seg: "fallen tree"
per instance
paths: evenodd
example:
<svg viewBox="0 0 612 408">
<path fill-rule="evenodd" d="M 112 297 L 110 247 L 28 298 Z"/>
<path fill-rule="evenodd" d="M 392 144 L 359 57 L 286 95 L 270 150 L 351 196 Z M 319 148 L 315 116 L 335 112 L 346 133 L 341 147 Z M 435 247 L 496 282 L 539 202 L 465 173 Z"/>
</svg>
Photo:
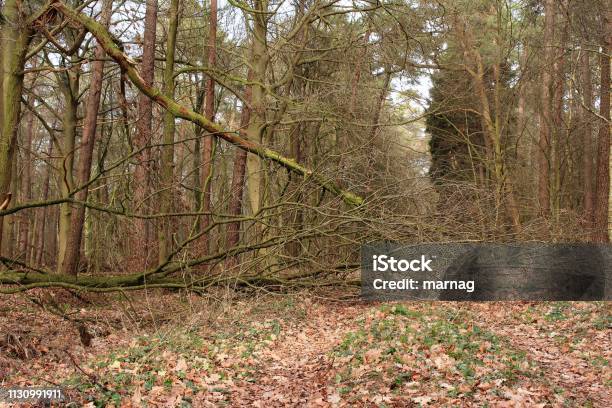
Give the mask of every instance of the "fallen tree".
<svg viewBox="0 0 612 408">
<path fill-rule="evenodd" d="M 326 280 L 318 282 L 312 279 L 311 274 L 298 275 L 286 278 L 258 276 L 226 276 L 218 274 L 201 277 L 195 276 L 191 279 L 181 278 L 163 278 L 157 277 L 149 281 L 145 278 L 132 275 L 120 276 L 80 276 L 57 274 L 47 274 L 36 272 L 12 271 L 11 270 L 0 273 L 0 284 L 8 284 L 12 286 L 0 287 L 0 294 L 13 294 L 39 288 L 61 288 L 80 291 L 97 292 L 110 292 L 152 289 L 183 289 L 198 292 L 206 290 L 213 286 L 226 285 L 234 287 L 280 287 L 284 288 L 297 287 L 314 287 L 347 285 L 354 286 L 360 286 L 360 280 Z"/>
<path fill-rule="evenodd" d="M 312 274 L 307 273 L 289 277 L 235 276 L 211 275 L 204 277 L 195 275 L 187 279 L 184 275 L 180 278 L 173 277 L 186 268 L 209 262 L 219 262 L 227 257 L 279 244 L 273 240 L 254 245 L 241 247 L 172 265 L 168 262 L 153 269 L 127 275 L 101 276 L 75 276 L 51 273 L 5 258 L 1 259 L 8 270 L 0 272 L 0 285 L 11 285 L 7 287 L 0 287 L 0 293 L 7 294 L 45 287 L 52 287 L 100 292 L 157 288 L 184 289 L 199 291 L 214 285 L 229 284 L 240 286 L 287 286 L 298 285 L 302 286 L 337 285 L 339 281 L 329 281 L 318 283 L 312 279 Z M 40 24 L 45 24 L 49 20 L 47 14 L 61 14 L 74 23 L 81 26 L 95 37 L 108 56 L 112 58 L 131 82 L 144 94 L 174 116 L 192 122 L 212 135 L 262 159 L 274 162 L 291 172 L 311 180 L 325 190 L 339 197 L 351 208 L 360 207 L 364 202 L 363 198 L 349 191 L 343 189 L 334 182 L 276 151 L 249 140 L 241 129 L 235 130 L 227 130 L 198 113 L 180 104 L 157 89 L 146 84 L 137 68 L 137 63 L 124 53 L 121 43 L 100 23 L 60 1 L 52 1 L 48 4 L 47 13 L 41 13 Z M 50 205 L 62 202 L 78 203 L 72 197 L 35 203 L 29 203 L 9 209 L 2 208 L 2 215 L 17 212 L 24 208 Z M 89 206 L 86 202 L 77 204 Z"/>
<path fill-rule="evenodd" d="M 148 270 L 130 274 L 95 276 L 80 274 L 76 276 L 56 273 L 40 268 L 34 268 L 22 262 L 0 256 L 0 262 L 9 269 L 0 273 L 0 294 L 12 294 L 38 288 L 61 288 L 93 292 L 107 292 L 161 288 L 172 289 L 183 289 L 200 292 L 213 286 L 226 285 L 234 287 L 307 287 L 349 285 L 360 285 L 360 280 L 347 281 L 335 279 L 317 280 L 320 270 L 315 273 L 307 271 L 289 275 L 273 276 L 266 274 L 238 273 L 219 273 L 204 275 L 194 272 L 192 268 L 202 264 L 222 263 L 226 259 L 258 250 L 277 246 L 284 242 L 284 236 L 270 238 L 257 244 L 236 246 L 228 250 L 213 253 L 203 257 L 177 262 L 168 261 Z M 204 230 L 180 243 L 179 248 L 194 240 L 219 224 L 231 222 L 235 219 L 230 219 L 213 222 Z M 359 264 L 338 265 L 330 270 L 333 272 L 344 272 L 358 270 Z M 304 232 L 298 237 L 305 238 L 316 236 L 318 232 Z M 1 285 L 12 285 L 6 288 Z"/>
</svg>

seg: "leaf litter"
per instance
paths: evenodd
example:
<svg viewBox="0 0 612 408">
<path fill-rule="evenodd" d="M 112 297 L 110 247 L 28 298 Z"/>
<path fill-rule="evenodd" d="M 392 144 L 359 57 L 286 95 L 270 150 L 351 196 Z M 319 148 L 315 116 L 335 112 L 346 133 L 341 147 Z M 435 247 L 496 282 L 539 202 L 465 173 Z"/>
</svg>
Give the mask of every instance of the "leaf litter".
<svg viewBox="0 0 612 408">
<path fill-rule="evenodd" d="M 39 310 L 21 297 L 0 298 L 2 337 L 0 344 L 0 387 L 62 386 L 69 400 L 61 406 L 116 407 L 352 407 L 468 406 L 513 407 L 611 407 L 611 312 L 607 302 L 498 302 L 476 303 L 436 302 L 373 304 L 319 300 L 309 293 L 230 300 L 213 314 L 210 303 L 155 291 L 160 310 L 150 310 L 150 303 L 133 300 L 131 316 L 144 316 L 138 324 L 125 320 L 125 313 L 113 305 L 116 299 L 96 298 L 92 305 L 66 305 L 67 310 L 77 309 L 103 329 L 88 348 L 79 343 L 77 331 L 67 321 Z M 174 320 L 165 317 L 163 311 L 173 310 Z"/>
</svg>

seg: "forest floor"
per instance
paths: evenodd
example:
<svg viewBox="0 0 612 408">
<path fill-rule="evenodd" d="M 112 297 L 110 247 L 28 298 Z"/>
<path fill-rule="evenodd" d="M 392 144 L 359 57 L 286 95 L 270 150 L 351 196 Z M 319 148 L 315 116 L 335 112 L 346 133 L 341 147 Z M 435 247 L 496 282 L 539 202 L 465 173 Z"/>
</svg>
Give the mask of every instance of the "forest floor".
<svg viewBox="0 0 612 408">
<path fill-rule="evenodd" d="M 438 406 L 543 407 L 612 407 L 612 307 L 607 302 L 492 302 L 486 303 L 412 302 L 381 304 L 334 300 L 309 292 L 286 295 L 220 292 L 208 298 L 186 296 L 158 291 L 136 294 L 90 295 L 78 298 L 62 290 L 0 297 L 0 387 L 62 387 L 72 406 L 163 407 L 286 407 L 320 407 L 351 406 L 384 407 Z M 89 346 L 83 346 L 74 323 L 41 309 L 37 304 L 54 304 L 71 320 L 85 321 L 93 338 Z M 0 401 L 0 407 L 11 406 Z"/>
</svg>

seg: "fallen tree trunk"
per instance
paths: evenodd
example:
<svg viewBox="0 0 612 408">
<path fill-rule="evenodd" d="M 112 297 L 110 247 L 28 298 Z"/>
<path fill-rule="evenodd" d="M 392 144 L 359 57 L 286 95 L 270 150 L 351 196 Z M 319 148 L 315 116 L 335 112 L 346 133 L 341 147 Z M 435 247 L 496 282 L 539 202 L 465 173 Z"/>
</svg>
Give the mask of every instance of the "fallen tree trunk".
<svg viewBox="0 0 612 408">
<path fill-rule="evenodd" d="M 83 26 L 94 36 L 105 51 L 120 67 L 127 75 L 131 82 L 142 92 L 162 107 L 175 116 L 189 121 L 201 127 L 213 135 L 261 158 L 273 161 L 291 171 L 306 177 L 310 177 L 324 189 L 342 198 L 344 202 L 351 206 L 356 207 L 362 205 L 364 199 L 351 192 L 344 190 L 329 180 L 301 165 L 294 160 L 286 157 L 275 151 L 267 148 L 245 138 L 242 130 L 234 131 L 227 131 L 197 112 L 179 104 L 154 87 L 148 86 L 139 73 L 136 67 L 136 62 L 126 55 L 105 27 L 91 18 L 73 9 L 62 2 L 57 2 L 51 6 L 73 21 Z"/>
<path fill-rule="evenodd" d="M 198 292 L 208 289 L 213 286 L 228 285 L 235 287 L 262 287 L 279 286 L 284 288 L 297 287 L 311 287 L 347 285 L 354 286 L 360 285 L 360 280 L 325 280 L 318 282 L 309 278 L 311 274 L 300 275 L 287 278 L 278 278 L 258 276 L 233 276 L 211 275 L 203 277 L 196 277 L 192 280 L 173 278 L 157 277 L 149 281 L 141 275 L 109 276 L 79 276 L 60 274 L 46 274 L 35 272 L 11 271 L 0 272 L 0 294 L 13 294 L 39 288 L 61 288 L 81 291 L 96 292 L 111 292 L 133 290 L 156 289 L 184 289 Z"/>
</svg>

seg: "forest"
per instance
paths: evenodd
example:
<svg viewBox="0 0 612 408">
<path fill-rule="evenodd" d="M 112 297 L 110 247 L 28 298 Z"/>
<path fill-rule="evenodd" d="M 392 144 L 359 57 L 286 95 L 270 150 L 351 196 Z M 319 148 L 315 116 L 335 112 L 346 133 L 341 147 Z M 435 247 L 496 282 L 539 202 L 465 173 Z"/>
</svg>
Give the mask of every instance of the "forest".
<svg viewBox="0 0 612 408">
<path fill-rule="evenodd" d="M 599 300 L 539 302 L 365 301 L 360 295 L 363 246 L 384 241 L 408 245 L 455 243 L 541 243 L 609 246 L 612 223 L 610 200 L 610 52 L 612 45 L 612 6 L 604 0 L 0 0 L 0 406 L 176 407 L 255 406 L 365 407 L 456 406 L 527 407 L 612 407 L 612 320 L 608 261 L 598 260 L 607 272 L 605 296 Z M 15 390 L 57 389 L 51 401 L 15 398 Z"/>
</svg>

